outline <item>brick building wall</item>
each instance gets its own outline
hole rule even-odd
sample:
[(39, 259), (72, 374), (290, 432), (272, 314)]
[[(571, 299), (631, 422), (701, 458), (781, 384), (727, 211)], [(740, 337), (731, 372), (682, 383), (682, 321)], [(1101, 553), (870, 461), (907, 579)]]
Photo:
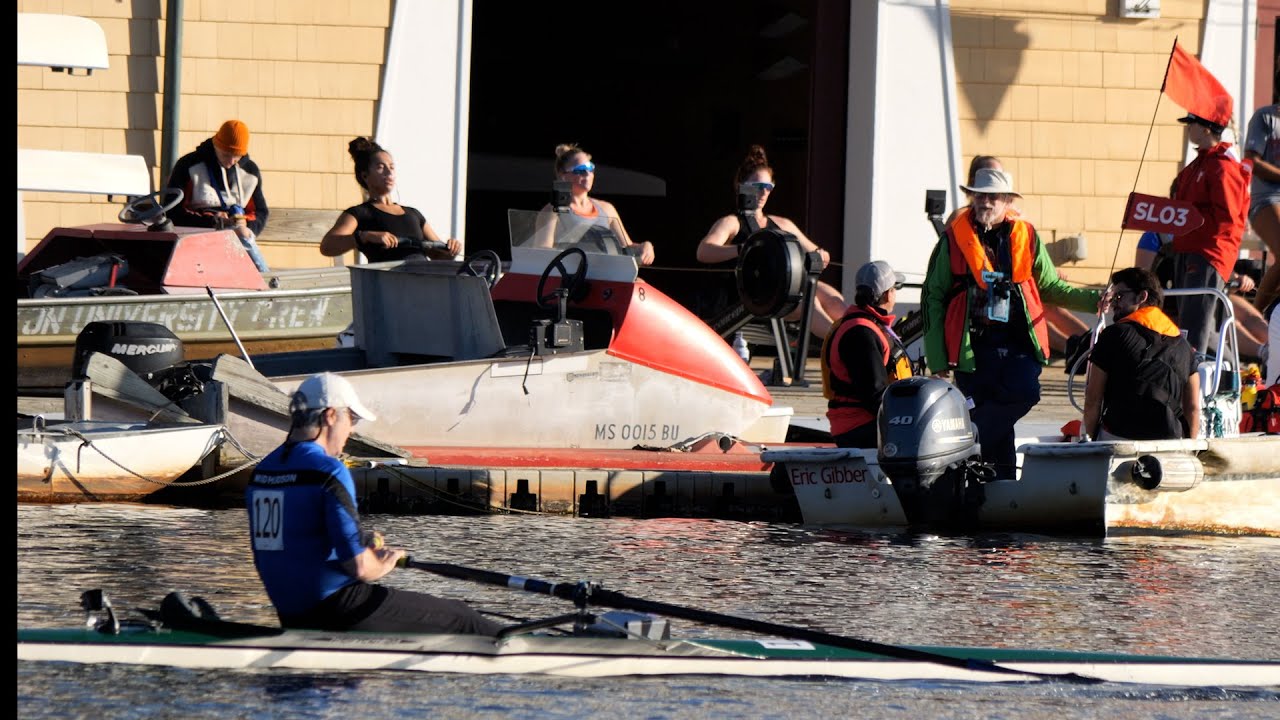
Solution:
[(1055, 241), (1083, 232), (1089, 253), (1082, 262), (1059, 262), (1059, 270), (1075, 283), (1104, 284), (1114, 257), (1117, 268), (1131, 265), (1139, 232), (1119, 232), (1126, 199), (1131, 190), (1164, 196), (1181, 166), (1187, 146), (1184, 129), (1176, 120), (1185, 113), (1159, 92), (1174, 39), (1195, 55), (1199, 51), (1204, 4), (1202, 0), (1162, 0), (1160, 19), (1125, 19), (1115, 16), (1116, 0), (1077, 0), (1067, 3), (1038, 0), (952, 0), (952, 26), (958, 88), (961, 143), (965, 165), (977, 154), (997, 155), (1014, 174), (1015, 186), (1024, 197), (1018, 204), (1053, 250)]
[[(976, 154), (993, 154), (1003, 158), (1024, 198), (1019, 205), (1053, 249), (1064, 236), (1084, 234), (1089, 252), (1086, 260), (1059, 266), (1076, 283), (1102, 283), (1118, 251), (1118, 266), (1131, 261), (1138, 234), (1118, 230), (1128, 192), (1166, 193), (1187, 148), (1178, 108), (1158, 92), (1174, 36), (1192, 53), (1199, 51), (1203, 0), (1163, 0), (1160, 19), (1132, 20), (1115, 17), (1116, 0), (951, 0), (952, 28), (964, 163)], [(314, 246), (274, 240), (288, 235), (318, 237), (340, 210), (361, 200), (345, 145), (354, 135), (373, 133), (391, 0), (336, 2), (304, 0), (228, 3), (211, 0), (186, 0), (184, 21), (179, 153), (189, 152), (228, 118), (241, 118), (252, 130), (250, 154), (261, 168), (273, 219), (260, 240), (269, 263), (276, 267), (318, 265)], [(111, 67), (85, 78), (28, 67), (18, 68), (18, 143), (21, 147), (139, 154), (151, 165), (158, 189), (164, 69), (165, 3), (125, 3), (114, 0), (19, 0), (18, 11), (74, 14), (96, 19), (106, 32)], [(121, 205), (81, 195), (26, 193), (25, 200), (28, 249), (52, 226), (113, 221)], [(289, 225), (292, 217), (309, 223), (303, 232)], [(134, 15), (152, 8), (154, 16)]]
[[(190, 152), (228, 118), (241, 118), (251, 130), (250, 157), (259, 165), (272, 217), (260, 241), (268, 261), (274, 267), (319, 265), (316, 248), (272, 241), (272, 234), (287, 233), (291, 211), (322, 211), (331, 223), (339, 210), (361, 201), (346, 148), (352, 137), (373, 133), (391, 0), (337, 2), (306, 0), (230, 3), (213, 0), (188, 0), (184, 3), (179, 154)], [(97, 21), (105, 30), (110, 68), (72, 77), (43, 68), (17, 68), (18, 145), (26, 148), (138, 154), (152, 167), (154, 187), (161, 188), (160, 170), (166, 3), (126, 3), (115, 0), (19, 0), (18, 12), (80, 15)], [(52, 227), (115, 221), (121, 202), (75, 194), (24, 193), (28, 250)]]

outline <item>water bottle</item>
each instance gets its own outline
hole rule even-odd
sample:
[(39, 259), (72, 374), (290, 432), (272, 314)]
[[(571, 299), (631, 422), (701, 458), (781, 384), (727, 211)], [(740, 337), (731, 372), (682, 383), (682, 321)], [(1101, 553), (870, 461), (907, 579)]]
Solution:
[(749, 348), (742, 331), (737, 331), (732, 344), (733, 348), (745, 363), (749, 363), (750, 359), (750, 355)]

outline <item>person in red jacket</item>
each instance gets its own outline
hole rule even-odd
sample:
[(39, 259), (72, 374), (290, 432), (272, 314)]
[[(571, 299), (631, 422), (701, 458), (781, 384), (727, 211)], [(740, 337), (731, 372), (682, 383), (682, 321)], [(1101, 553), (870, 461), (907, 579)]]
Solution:
[[(1231, 145), (1220, 140), (1229, 117), (1204, 118), (1190, 113), (1178, 120), (1186, 124), (1189, 140), (1197, 150), (1197, 156), (1178, 175), (1174, 182), (1172, 198), (1193, 204), (1205, 220), (1201, 226), (1173, 240), (1175, 288), (1210, 288), (1223, 291), (1238, 258), (1249, 204), (1249, 170), (1227, 152)], [(1198, 354), (1205, 355), (1216, 349), (1219, 331), (1216, 313), (1217, 299), (1209, 295), (1194, 295), (1177, 298), (1178, 324), (1187, 331), (1187, 340)]]

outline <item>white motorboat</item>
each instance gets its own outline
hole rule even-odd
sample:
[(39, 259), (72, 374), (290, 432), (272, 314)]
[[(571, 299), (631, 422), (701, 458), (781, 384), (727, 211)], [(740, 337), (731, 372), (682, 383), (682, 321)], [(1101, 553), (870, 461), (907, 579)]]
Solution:
[(806, 524), (859, 527), (936, 525), (965, 528), (1101, 534), (1114, 531), (1212, 533), (1280, 536), (1280, 436), (1238, 432), (1240, 416), (1238, 359), (1229, 300), (1221, 292), (1211, 291), (1227, 309), (1215, 358), (1200, 367), (1204, 396), (1200, 439), (1067, 442), (1061, 435), (1020, 438), (1018, 478), (994, 480), (978, 466), (978, 438), (959, 390), (942, 380), (913, 377), (888, 387), (879, 415), (881, 447), (868, 450), (829, 448), (771, 450), (761, 456), (791, 483)]
[[(276, 352), (335, 347), (339, 333), (351, 322), (351, 286), (346, 268), (334, 267), (259, 273), (233, 231), (207, 228), (175, 228), (161, 214), (146, 218), (146, 223), (103, 224), (53, 229), (17, 265), (17, 355), (19, 387), (62, 387), (81, 370), (76, 352), (81, 333), (95, 324), (125, 347), (164, 341), (161, 335), (181, 340), (182, 355), (189, 360), (244, 348), (251, 352)], [(139, 218), (132, 208), (152, 206), (154, 196), (144, 196), (127, 206), (121, 218)]]
[[(38, 415), (29, 426), (17, 429), (17, 501), (23, 502), (63, 503), (68, 502), (129, 502), (143, 500), (169, 487), (194, 468), (200, 468), (202, 461), (219, 447), (224, 437), (224, 429), (221, 425), (164, 423), (48, 422)], [(201, 478), (191, 481), (199, 485)]]
[[(205, 380), (226, 385), (229, 399), (199, 417), (224, 424), (254, 454), (264, 454), (282, 441), (287, 422), (287, 394), (310, 373), (329, 370), (347, 377), (378, 420), (360, 425), (361, 434), (394, 447), (610, 448), (663, 447), (715, 432), (756, 442), (784, 441), (791, 409), (772, 408), (772, 395), (732, 347), (702, 320), (639, 277), (636, 260), (606, 238), (538, 246), (534, 237), (540, 214), (512, 211), (512, 260), (506, 269), (494, 253), (461, 263), (417, 260), (352, 267), (353, 346), (253, 356), (252, 366), (229, 355), (217, 358)], [(113, 417), (107, 403), (94, 403), (96, 417)], [(206, 410), (210, 404), (198, 398), (181, 404)]]

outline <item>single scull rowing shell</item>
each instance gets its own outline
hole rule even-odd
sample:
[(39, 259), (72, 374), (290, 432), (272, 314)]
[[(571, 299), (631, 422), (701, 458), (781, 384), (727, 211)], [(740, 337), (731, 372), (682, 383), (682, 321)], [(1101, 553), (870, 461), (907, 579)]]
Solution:
[[(497, 641), (480, 636), (289, 631), (234, 638), (185, 631), (147, 630), (111, 635), (91, 630), (27, 629), (18, 630), (18, 660), (86, 663), (113, 663), (207, 669), (289, 669), (335, 671), (385, 670), (475, 674), (538, 674), (575, 677), (714, 675), (770, 677), (824, 677), (886, 681), (1028, 682), (1035, 677), (916, 661), (898, 660), (796, 640), (753, 639), (735, 640), (705, 639), (657, 640), (539, 635), (520, 635)], [(1108, 682), (1187, 687), (1280, 687), (1280, 661), (1207, 659), (1078, 652), (935, 647), (919, 649), (945, 656), (995, 662), (1002, 667), (1026, 672), (1079, 675)]]

